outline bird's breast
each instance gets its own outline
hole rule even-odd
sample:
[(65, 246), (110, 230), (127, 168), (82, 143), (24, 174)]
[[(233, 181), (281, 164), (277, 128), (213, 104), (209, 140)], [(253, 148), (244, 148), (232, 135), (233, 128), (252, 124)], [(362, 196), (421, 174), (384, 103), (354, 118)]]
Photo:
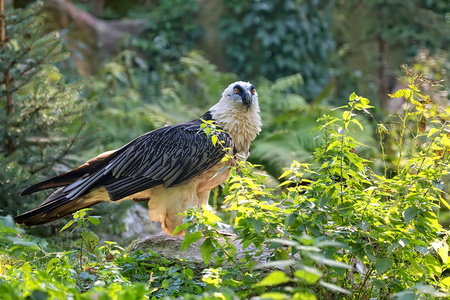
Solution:
[(196, 193), (199, 194), (205, 191), (209, 191), (226, 181), (228, 179), (231, 166), (231, 161), (221, 161), (201, 175), (194, 179), (197, 183)]

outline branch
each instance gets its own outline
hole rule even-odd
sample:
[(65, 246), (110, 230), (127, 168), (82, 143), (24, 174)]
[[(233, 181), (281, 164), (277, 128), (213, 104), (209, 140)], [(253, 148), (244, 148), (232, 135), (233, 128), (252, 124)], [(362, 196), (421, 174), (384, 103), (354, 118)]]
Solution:
[[(135, 35), (139, 34), (143, 26), (148, 23), (148, 20), (116, 20), (106, 21), (99, 19), (87, 12), (79, 9), (72, 3), (66, 0), (46, 0), (44, 3), (45, 7), (51, 10), (56, 10), (56, 14), (66, 16), (69, 18), (65, 22), (67, 23), (74, 22), (78, 28), (87, 28), (94, 32), (97, 36), (96, 39), (98, 40), (97, 45), (101, 50), (111, 54), (114, 53), (115, 46), (125, 34)], [(66, 27), (63, 23), (62, 27)]]

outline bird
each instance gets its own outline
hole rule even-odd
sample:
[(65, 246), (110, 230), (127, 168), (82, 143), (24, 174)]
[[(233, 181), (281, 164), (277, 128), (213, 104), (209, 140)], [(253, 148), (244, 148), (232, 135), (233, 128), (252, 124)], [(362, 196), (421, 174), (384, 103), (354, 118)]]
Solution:
[[(68, 216), (77, 211), (105, 201), (114, 202), (129, 199), (139, 202), (148, 201), (149, 214), (151, 221), (161, 223), (162, 232), (172, 234), (177, 226), (182, 224), (184, 217), (180, 214), (190, 207), (200, 207), (208, 203), (210, 191), (227, 180), (232, 166), (239, 160), (246, 160), (250, 154), (250, 145), (260, 132), (262, 125), (258, 96), (254, 85), (248, 82), (238, 81), (229, 85), (224, 91), (219, 101), (200, 117), (191, 121), (162, 127), (141, 135), (119, 149), (109, 151), (96, 156), (74, 170), (35, 184), (22, 191), (20, 197), (40, 191), (55, 188), (59, 188), (37, 207), (14, 218), (16, 223), (31, 226), (43, 224)], [(208, 125), (212, 132), (207, 132)], [(230, 156), (235, 159), (225, 159)]]

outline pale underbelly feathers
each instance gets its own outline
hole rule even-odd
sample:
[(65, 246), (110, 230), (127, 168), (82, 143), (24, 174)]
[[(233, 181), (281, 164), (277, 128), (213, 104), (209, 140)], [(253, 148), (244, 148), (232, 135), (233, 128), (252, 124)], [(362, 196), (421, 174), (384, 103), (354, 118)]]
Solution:
[(223, 183), (229, 176), (229, 163), (225, 162), (220, 162), (204, 173), (187, 181), (181, 185), (168, 188), (164, 188), (162, 184), (129, 197), (138, 201), (146, 200), (150, 200), (148, 203), (150, 219), (154, 222), (160, 222), (164, 232), (171, 234), (177, 226), (183, 223), (184, 216), (178, 214), (185, 211), (190, 207), (195, 207), (199, 208), (203, 205), (207, 205), (210, 192), (213, 188)]

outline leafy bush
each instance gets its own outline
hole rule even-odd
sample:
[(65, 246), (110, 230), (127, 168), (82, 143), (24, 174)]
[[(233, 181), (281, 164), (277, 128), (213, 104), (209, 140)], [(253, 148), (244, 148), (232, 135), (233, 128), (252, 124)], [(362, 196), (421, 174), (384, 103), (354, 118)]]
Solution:
[[(314, 164), (295, 163), (279, 177), (287, 179), (279, 185), (287, 187), (279, 194), (267, 187), (266, 176), (253, 172), (250, 165), (240, 164), (240, 173), (233, 172), (226, 189), (228, 209), (234, 217), (234, 228), (243, 247), (244, 258), (236, 257), (236, 248), (229, 238), (221, 239), (217, 233), (217, 218), (207, 211), (187, 213), (189, 222), (181, 227), (189, 232), (185, 239), (189, 243), (206, 237), (201, 247), (205, 263), (211, 260), (211, 252), (216, 254), (211, 274), (219, 272), (221, 278), (213, 283), (217, 286), (232, 286), (238, 289), (238, 295), (247, 297), (256, 293), (263, 297), (310, 299), (335, 298), (362, 299), (395, 297), (401, 299), (416, 297), (443, 297), (449, 292), (450, 279), (446, 271), (448, 267), (448, 232), (437, 222), (441, 206), (450, 207), (444, 196), (442, 177), (449, 175), (448, 163), (450, 146), (448, 135), (448, 109), (439, 107), (418, 91), (424, 82), (421, 76), (408, 74), (408, 87), (390, 96), (405, 100), (404, 113), (398, 115), (399, 120), (391, 121), (388, 132), (379, 131), (381, 135), (390, 134), (395, 136), (397, 148), (393, 171), (377, 166), (387, 158), (383, 151), (381, 158), (363, 159), (359, 154), (366, 146), (351, 137), (350, 131), (365, 129), (355, 117), (358, 112), (369, 113), (370, 101), (353, 93), (340, 117), (324, 115), (315, 130), (320, 132), (325, 142), (314, 151)], [(260, 281), (261, 272), (254, 266), (267, 260), (270, 266), (279, 268)], [(234, 262), (229, 268), (222, 268), (223, 261)], [(387, 124), (380, 124), (378, 128), (386, 128)]]
[(187, 230), (182, 249), (203, 238), (200, 249), (206, 268), (195, 268), (183, 261), (169, 260), (152, 251), (128, 253), (114, 242), (106, 242), (100, 247), (96, 235), (86, 226), (90, 223), (97, 224), (99, 219), (80, 210), (63, 230), (75, 225), (72, 235), (80, 234), (78, 243), (73, 244), (64, 252), (49, 250), (52, 246), (27, 235), (20, 229), (14, 228), (11, 218), (3, 218), (0, 228), (1, 260), (0, 290), (15, 299), (30, 297), (58, 298), (69, 294), (75, 299), (132, 297), (137, 298), (183, 297), (187, 299), (248, 298), (257, 297), (275, 299), (349, 299), (392, 298), (404, 299), (444, 297), (449, 292), (450, 282), (448, 271), (448, 232), (437, 222), (441, 206), (448, 206), (442, 180), (449, 173), (448, 162), (450, 143), (447, 133), (448, 125), (447, 109), (436, 106), (419, 90), (424, 78), (412, 74), (408, 79), (408, 87), (391, 96), (404, 98), (404, 113), (390, 123), (379, 124), (382, 145), (384, 136), (393, 134), (398, 146), (392, 166), (383, 163), (388, 158), (381, 147), (379, 158), (360, 157), (365, 146), (349, 133), (366, 129), (356, 117), (361, 111), (367, 115), (372, 107), (368, 99), (352, 94), (347, 105), (336, 115), (324, 115), (315, 130), (324, 141), (314, 150), (312, 164), (295, 162), (279, 178), (283, 180), (277, 189), (269, 188), (267, 175), (254, 170), (259, 166), (241, 162), (234, 170), (225, 188), (228, 216), (235, 235), (221, 235), (220, 218), (205, 209), (187, 211), (187, 222), (177, 230)]

